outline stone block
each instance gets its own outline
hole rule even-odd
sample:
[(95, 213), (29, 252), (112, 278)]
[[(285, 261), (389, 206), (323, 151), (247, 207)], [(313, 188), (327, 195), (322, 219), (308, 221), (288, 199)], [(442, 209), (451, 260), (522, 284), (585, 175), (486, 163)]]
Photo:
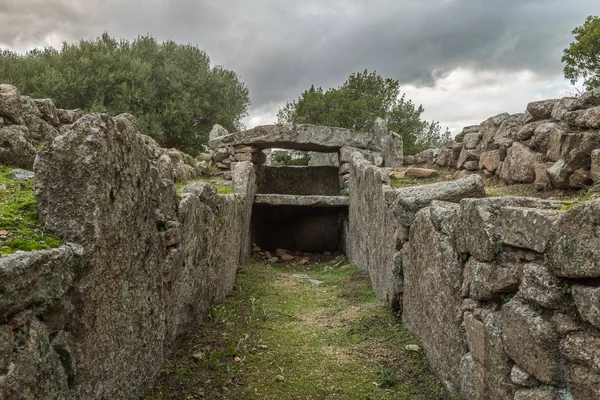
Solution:
[(438, 175), (438, 171), (433, 169), (411, 167), (406, 170), (404, 174), (405, 177), (422, 178), (427, 178), (434, 177)]
[(558, 219), (560, 212), (556, 210), (531, 208), (515, 207), (500, 207), (499, 219), (500, 225), (498, 231), (502, 238), (504, 243), (516, 247), (530, 249), (540, 253), (544, 252), (550, 239), (552, 232), (552, 225)]
[(532, 263), (523, 266), (523, 279), (519, 288), (518, 296), (526, 300), (534, 302), (546, 308), (553, 309), (559, 308), (564, 302), (563, 285), (561, 281), (552, 274), (546, 266)]
[(600, 287), (596, 287), (580, 285), (573, 285), (571, 288), (573, 298), (577, 306), (578, 311), (582, 318), (584, 320), (595, 326), (596, 328), (600, 329)]
[(566, 361), (566, 366), (568, 383), (568, 387), (573, 395), (573, 399), (595, 399), (600, 398), (600, 339), (589, 334), (585, 333), (576, 333), (566, 337), (561, 343), (561, 351)]
[(0, 84), (0, 116), (7, 119), (12, 122), (17, 123), (21, 122), (21, 116), (22, 108), (21, 103), (20, 94), (17, 88), (11, 85), (4, 84)]
[(513, 299), (502, 307), (502, 333), (504, 348), (506, 352), (521, 368), (530, 373), (539, 381), (546, 384), (559, 386), (564, 384), (566, 380), (559, 350), (559, 337), (552, 324), (543, 317), (539, 312), (532, 309), (528, 304), (517, 298)]
[(578, 278), (589, 278), (600, 277), (600, 235), (598, 230), (600, 225), (600, 198), (593, 201), (576, 206), (566, 211), (563, 211), (553, 226), (551, 238), (547, 248), (548, 264), (554, 274), (561, 277)]
[(529, 123), (535, 121), (550, 119), (552, 115), (552, 112), (555, 107), (560, 101), (559, 99), (550, 99), (546, 100), (531, 102), (526, 106), (526, 112), (524, 118), (524, 123)]
[(478, 150), (471, 150), (464, 148), (463, 148), (459, 156), (456, 167), (458, 169), (463, 169), (466, 162), (470, 161), (474, 161), (479, 162), (479, 160), (481, 152)]
[(515, 265), (508, 267), (501, 266), (494, 263), (481, 262), (471, 258), (465, 266), (463, 271), (464, 277), (461, 293), (465, 297), (470, 297), (481, 301), (492, 300), (505, 293), (515, 293), (520, 283), (521, 270), (519, 265)]
[(501, 150), (493, 150), (489, 151), (486, 151), (481, 154), (479, 161), (479, 169), (485, 169), (492, 172), (497, 170), (500, 164), (503, 159)]
[(537, 154), (524, 145), (516, 141), (507, 151), (507, 155), (503, 162), (503, 166), (500, 175), (503, 180), (511, 182), (519, 182), (530, 183), (535, 181), (535, 173), (534, 166), (537, 161)]

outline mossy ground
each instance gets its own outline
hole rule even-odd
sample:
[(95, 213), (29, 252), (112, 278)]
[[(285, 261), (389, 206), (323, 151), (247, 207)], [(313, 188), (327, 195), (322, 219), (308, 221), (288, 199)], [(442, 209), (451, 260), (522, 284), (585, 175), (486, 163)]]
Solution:
[[(452, 399), (429, 369), (424, 351), (409, 351), (404, 346), (419, 343), (399, 322), (390, 308), (375, 297), (365, 275), (352, 266), (334, 268), (339, 262), (335, 260), (329, 263), (306, 266), (251, 262), (241, 268), (234, 293), (217, 306), (212, 307), (206, 319), (167, 363), (156, 384), (145, 396), (145, 400), (174, 399), (388, 399)], [(315, 287), (305, 279), (294, 278), (293, 274), (305, 274), (324, 283)]]
[(42, 250), (60, 246), (59, 241), (48, 234), (39, 224), (37, 212), (37, 202), (33, 193), (33, 180), (13, 180), (11, 174), (13, 168), (0, 165), (0, 238), (0, 255), (13, 253), (19, 250), (25, 251)]
[(231, 182), (222, 179), (216, 178), (199, 178), (191, 180), (176, 183), (176, 187), (179, 193), (188, 184), (192, 182), (204, 182), (209, 184), (216, 188), (218, 194), (234, 194), (235, 192), (232, 187)]
[(409, 168), (399, 168), (394, 171), (398, 171), (398, 176), (391, 179), (391, 186), (394, 188), (399, 188), (427, 184), (446, 181), (451, 180), (452, 178), (453, 171), (446, 169), (437, 169), (438, 173), (436, 176), (428, 178), (422, 178), (406, 177), (401, 175)]

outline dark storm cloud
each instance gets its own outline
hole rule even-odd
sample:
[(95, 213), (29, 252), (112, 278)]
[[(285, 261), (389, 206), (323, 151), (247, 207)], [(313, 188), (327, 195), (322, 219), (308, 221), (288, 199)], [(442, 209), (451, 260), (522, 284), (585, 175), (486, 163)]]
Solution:
[[(458, 67), (486, 70), (514, 71), (528, 69), (539, 75), (553, 76), (561, 72), (560, 55), (571, 39), (570, 31), (597, 10), (597, 0), (364, 0), (296, 1), (274, 0), (148, 0), (143, 2), (130, 0), (81, 1), (55, 0), (46, 1), (11, 0), (0, 3), (0, 43), (16, 46), (27, 40), (34, 44), (46, 35), (54, 35), (64, 39), (94, 38), (106, 30), (113, 36), (131, 38), (148, 32), (158, 38), (193, 43), (206, 50), (214, 62), (236, 71), (250, 87), (254, 109), (259, 110), (294, 98), (312, 84), (328, 87), (340, 84), (350, 73), (370, 69), (408, 84), (430, 85), (436, 76)], [(10, 27), (11, 16), (20, 22)]]

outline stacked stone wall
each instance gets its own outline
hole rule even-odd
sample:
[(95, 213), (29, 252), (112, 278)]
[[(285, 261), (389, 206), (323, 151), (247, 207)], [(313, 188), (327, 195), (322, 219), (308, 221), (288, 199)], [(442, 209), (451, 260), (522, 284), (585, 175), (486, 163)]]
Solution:
[(465, 127), (454, 139), (448, 142), (441, 148), (428, 149), (421, 153), (404, 159), (406, 164), (430, 164), (463, 170), (463, 174), (479, 172), (487, 177), (496, 177), (508, 183), (534, 183), (538, 189), (577, 189), (589, 187), (600, 181), (600, 89), (595, 89), (579, 96), (533, 102), (528, 104), (525, 113), (511, 115), (507, 113), (499, 114), (484, 121), (479, 125)]
[[(423, 200), (415, 201), (406, 189), (391, 189), (385, 181), (385, 170), (378, 169), (356, 153), (353, 157), (350, 182), (350, 221), (349, 256), (352, 262), (369, 272), (374, 287), (379, 296), (388, 300), (401, 312), (403, 324), (419, 336), (433, 369), (450, 390), (460, 394), (463, 399), (589, 399), (600, 397), (600, 223), (600, 200), (580, 203), (567, 203), (529, 198), (476, 198), (465, 190), (458, 191), (454, 197), (443, 199), (441, 195), (453, 182), (417, 187)], [(438, 199), (427, 196), (423, 193), (438, 193)], [(474, 175), (465, 179), (481, 179)]]

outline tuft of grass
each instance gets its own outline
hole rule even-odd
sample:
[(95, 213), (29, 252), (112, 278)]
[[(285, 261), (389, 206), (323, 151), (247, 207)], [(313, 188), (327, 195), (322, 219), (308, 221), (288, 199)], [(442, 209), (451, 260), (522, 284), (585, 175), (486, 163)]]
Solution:
[(5, 166), (0, 166), (0, 230), (5, 238), (0, 240), (0, 255), (13, 253), (17, 251), (34, 251), (60, 247), (60, 241), (53, 237), (44, 230), (39, 223), (37, 212), (37, 202), (33, 192), (33, 180), (14, 180), (11, 175), (13, 168)]
[(235, 192), (232, 187), (230, 183), (221, 179), (201, 178), (197, 178), (199, 179), (195, 179), (179, 182), (175, 184), (177, 191), (181, 194), (185, 186), (190, 183), (195, 182), (204, 182), (209, 184), (216, 188), (218, 194), (234, 194)]
[(543, 191), (538, 191), (533, 184), (513, 184), (509, 185), (501, 183), (496, 184), (486, 184), (485, 188), (487, 197), (530, 197), (563, 201), (563, 206), (559, 209), (570, 209), (578, 204), (573, 202), (592, 200), (600, 196), (600, 194), (594, 194), (593, 191), (585, 189), (577, 190), (572, 189), (564, 190), (558, 189)]
[[(391, 186), (394, 188), (401, 188), (406, 187), (433, 183), (445, 181), (449, 180), (453, 172), (447, 169), (438, 169), (438, 175), (430, 178), (419, 178), (400, 176), (395, 177), (391, 179)], [(408, 168), (402, 168), (395, 170), (398, 172), (403, 172)]]
[(231, 186), (229, 185), (222, 184), (218, 184), (216, 185), (217, 193), (220, 194), (234, 194), (235, 192)]
[[(384, 400), (389, 399), (450, 399), (455, 397), (446, 391), (430, 370), (424, 353), (405, 350), (407, 344), (418, 344), (416, 338), (405, 328), (400, 325), (394, 312), (382, 301), (376, 298), (365, 273), (350, 265), (340, 266), (341, 259), (315, 265), (281, 264), (273, 265), (253, 260), (239, 269), (235, 291), (220, 304), (211, 308), (207, 317), (187, 339), (162, 372), (155, 386), (146, 393), (145, 400), (193, 398), (230, 399), (317, 399), (331, 398)], [(318, 287), (293, 275), (306, 275), (323, 283)]]
[(396, 386), (399, 382), (399, 378), (393, 368), (390, 368), (386, 366), (380, 365), (378, 372), (378, 386), (382, 388), (391, 388)]

